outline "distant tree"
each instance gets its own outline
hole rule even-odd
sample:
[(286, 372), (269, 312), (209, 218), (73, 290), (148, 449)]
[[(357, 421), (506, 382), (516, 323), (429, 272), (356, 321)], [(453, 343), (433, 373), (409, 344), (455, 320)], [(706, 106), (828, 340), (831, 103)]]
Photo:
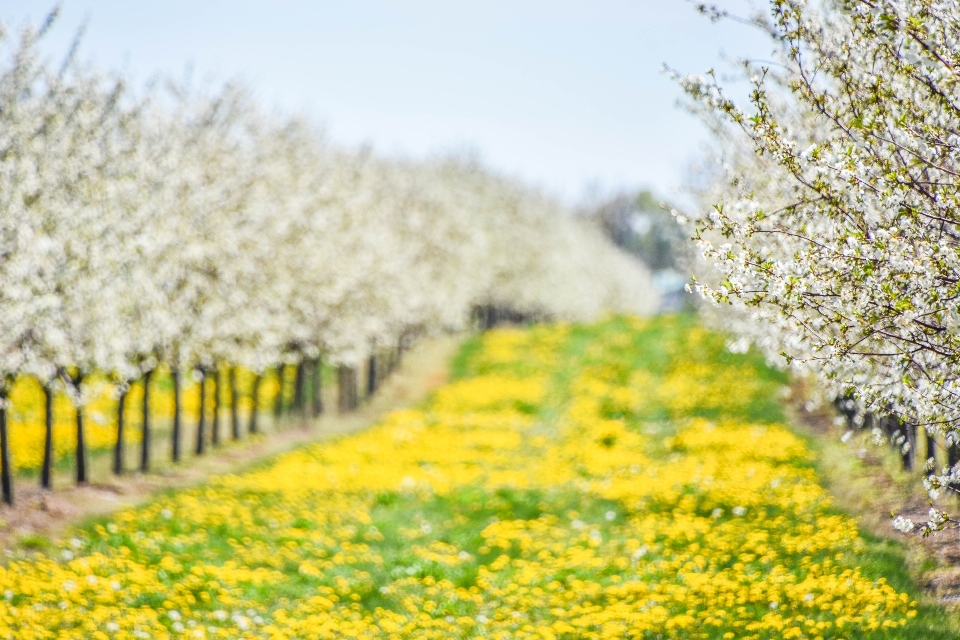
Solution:
[(595, 214), (609, 238), (617, 245), (639, 258), (653, 271), (682, 268), (683, 257), (689, 250), (689, 235), (676, 221), (669, 206), (659, 201), (648, 191), (641, 191), (635, 194), (619, 194), (599, 207)]

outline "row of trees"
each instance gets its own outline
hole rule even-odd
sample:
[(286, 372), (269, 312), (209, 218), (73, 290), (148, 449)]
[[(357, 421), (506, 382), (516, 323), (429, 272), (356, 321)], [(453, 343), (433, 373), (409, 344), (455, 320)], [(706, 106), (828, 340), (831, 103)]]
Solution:
[(46, 386), (60, 379), (77, 406), (78, 481), (85, 481), (83, 433), (84, 379), (95, 371), (110, 372), (119, 390), (165, 363), (175, 375), (241, 366), (259, 373), (280, 363), (315, 362), (321, 353), (332, 363), (353, 367), (379, 346), (393, 345), (413, 334), (463, 326), (477, 305), (511, 309), (528, 316), (584, 318), (606, 309), (648, 312), (657, 304), (643, 267), (608, 244), (600, 231), (575, 218), (550, 197), (486, 170), (471, 158), (438, 158), (419, 161), (379, 158), (367, 150), (339, 149), (304, 119), (267, 114), (242, 87), (231, 84), (203, 93), (172, 84), (134, 96), (122, 77), (104, 76), (78, 63), (74, 54), (62, 65), (51, 65), (42, 58), (37, 44), (52, 22), (25, 30), (16, 38), (3, 31), (4, 60), (0, 64), (0, 351), (0, 466), (4, 500), (12, 501), (10, 454), (3, 408), (13, 379), (33, 375)]
[[(852, 399), (874, 414), (921, 427), (948, 448), (960, 441), (960, 145), (960, 4), (935, 0), (770, 0), (767, 11), (748, 20), (769, 35), (776, 54), (773, 61), (743, 63), (751, 88), (749, 107), (732, 98), (711, 72), (704, 76), (676, 76), (719, 144), (708, 172), (713, 179), (699, 194), (704, 207), (690, 222), (703, 254), (716, 270), (704, 273), (695, 288), (717, 303), (730, 303), (740, 311), (739, 321), (726, 320), (757, 346), (816, 376), (834, 396)], [(932, 497), (960, 482), (960, 470), (953, 455), (945, 467), (930, 457), (924, 482)], [(918, 530), (923, 534), (959, 523), (936, 509)], [(892, 428), (888, 434), (905, 449), (911, 447), (910, 429)], [(700, 10), (716, 19), (727, 17), (722, 10), (701, 4)], [(896, 526), (908, 532), (917, 524), (900, 518)]]

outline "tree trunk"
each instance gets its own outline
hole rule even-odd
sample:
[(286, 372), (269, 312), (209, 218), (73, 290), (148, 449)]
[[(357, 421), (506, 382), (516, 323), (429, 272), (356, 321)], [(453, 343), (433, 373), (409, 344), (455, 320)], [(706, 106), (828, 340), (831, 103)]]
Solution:
[(377, 374), (377, 359), (375, 353), (371, 353), (368, 360), (367, 375), (367, 398), (371, 397), (376, 393), (378, 385)]
[(237, 366), (231, 366), (229, 373), (230, 399), (231, 413), (231, 432), (233, 440), (239, 440), (240, 436), (240, 429), (238, 405), (238, 394), (236, 374)]
[(203, 455), (205, 447), (206, 414), (205, 410), (206, 398), (206, 373), (203, 369), (199, 369), (200, 373), (199, 390), (199, 413), (197, 427), (197, 438), (195, 452), (197, 456)]
[(211, 420), (211, 438), (212, 446), (217, 447), (220, 442), (220, 413), (221, 405), (220, 401), (221, 389), (221, 373), (219, 368), (215, 368), (213, 372), (214, 387), (213, 392), (214, 399)]
[(262, 379), (262, 375), (258, 373), (255, 377), (252, 384), (251, 397), (252, 402), (249, 426), (249, 433), (254, 434), (258, 433), (259, 394), (259, 389)]
[(181, 408), (180, 385), (180, 374), (179, 370), (172, 370), (171, 375), (173, 384), (174, 404), (174, 410), (172, 436), (172, 459), (174, 463), (179, 462), (181, 455)]
[(343, 413), (349, 411), (349, 393), (347, 371), (346, 366), (341, 364), (337, 369), (338, 393), (338, 409), (340, 413)]
[(153, 373), (153, 369), (144, 373), (143, 382), (142, 421), (142, 430), (141, 453), (140, 467), (141, 471), (145, 473), (149, 470), (150, 452), (150, 423), (149, 402), (150, 380)]
[(839, 396), (834, 400), (834, 404), (838, 411), (842, 414), (846, 421), (848, 429), (856, 429), (855, 420), (857, 412), (856, 403), (851, 393), (843, 396)]
[(124, 413), (127, 391), (122, 388), (118, 400), (117, 427), (117, 434), (114, 452), (114, 458), (113, 471), (115, 475), (121, 475), (123, 471), (124, 445)]
[(917, 446), (914, 457), (916, 464), (922, 466), (928, 458), (932, 456), (932, 452), (931, 441), (925, 428), (921, 427), (915, 427)]
[(277, 419), (281, 418), (284, 411), (284, 381), (285, 365), (280, 363), (276, 368), (278, 383), (278, 389), (275, 401), (274, 412), (276, 420)]
[(14, 502), (11, 461), (7, 425), (7, 404), (8, 394), (5, 392), (0, 395), (0, 490), (2, 490), (2, 499), (5, 504), (13, 506)]
[(343, 365), (339, 365), (338, 370), (339, 404), (338, 402), (340, 412), (348, 412), (354, 410), (357, 406), (357, 372), (356, 368)]
[(76, 481), (78, 485), (88, 483), (87, 454), (85, 439), (85, 433), (83, 421), (83, 411), (81, 391), (83, 376), (78, 373), (77, 377), (74, 379), (73, 384), (78, 398), (76, 406)]
[[(948, 467), (952, 470), (960, 461), (960, 448), (956, 443), (946, 446), (947, 462)], [(950, 488), (955, 489), (960, 489), (957, 483), (949, 483)], [(960, 498), (960, 494), (956, 495)]]
[(390, 376), (395, 370), (397, 366), (399, 357), (398, 349), (391, 349), (387, 352), (389, 353), (389, 358), (387, 372)]
[(907, 451), (902, 451), (902, 458), (904, 468), (909, 471), (913, 470), (918, 460), (917, 455), (918, 438), (917, 437), (917, 426), (912, 423), (902, 423), (902, 428), (905, 438), (905, 442), (909, 445)]
[(302, 412), (305, 406), (305, 362), (302, 358), (297, 364), (296, 369), (293, 405), (296, 411)]
[(44, 399), (44, 416), (45, 430), (44, 453), (43, 462), (41, 472), (41, 488), (49, 490), (52, 488), (53, 445), (53, 391), (49, 384), (43, 385)]
[(314, 360), (313, 371), (313, 413), (315, 417), (321, 415), (323, 412), (322, 385), (322, 362), (319, 357)]

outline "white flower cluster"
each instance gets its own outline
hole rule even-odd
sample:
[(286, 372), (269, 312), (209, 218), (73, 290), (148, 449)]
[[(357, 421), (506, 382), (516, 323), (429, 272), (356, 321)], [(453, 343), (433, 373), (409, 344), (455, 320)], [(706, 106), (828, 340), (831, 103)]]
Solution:
[[(776, 64), (744, 62), (744, 69), (753, 86), (748, 109), (732, 100), (712, 75), (677, 77), (690, 99), (690, 106), (713, 128), (719, 150), (709, 172), (714, 180), (700, 192), (704, 210), (690, 222), (713, 275), (704, 274), (695, 287), (714, 303), (730, 303), (741, 313), (727, 324), (772, 356), (783, 355), (791, 365), (819, 375), (828, 394), (855, 396), (869, 411), (899, 416), (952, 443), (960, 425), (960, 135), (960, 4), (943, 0), (770, 0), (768, 13), (753, 17), (754, 24), (768, 33), (776, 49)], [(952, 522), (939, 513), (921, 531), (937, 530)], [(957, 480), (948, 471), (932, 484), (942, 488)]]
[(38, 56), (37, 43), (44, 29), (26, 29), (18, 39), (2, 32), (0, 44), (7, 57), (0, 63), (0, 339), (0, 377), (7, 382), (25, 372), (46, 381), (65, 372), (103, 370), (129, 381), (163, 361), (182, 369), (225, 362), (261, 371), (274, 363), (325, 354), (332, 361), (353, 365), (370, 352), (370, 344), (395, 345), (404, 334), (463, 326), (475, 305), (496, 305), (524, 314), (576, 319), (592, 316), (606, 309), (646, 313), (656, 308), (656, 297), (644, 268), (608, 243), (600, 231), (578, 219), (549, 197), (488, 171), (469, 159), (389, 160), (332, 145), (303, 120), (266, 115), (244, 89), (230, 85), (207, 96), (177, 88), (132, 98), (121, 80), (103, 77), (71, 61), (62, 68), (51, 68)]
[(893, 519), (892, 526), (896, 529), (904, 533), (910, 533), (915, 529), (915, 525), (913, 521), (909, 519), (902, 516), (898, 516)]

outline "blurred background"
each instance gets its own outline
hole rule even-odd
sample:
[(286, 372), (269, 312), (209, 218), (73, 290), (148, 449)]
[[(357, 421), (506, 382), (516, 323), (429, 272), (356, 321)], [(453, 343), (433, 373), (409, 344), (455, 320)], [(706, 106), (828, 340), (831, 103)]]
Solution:
[[(764, 58), (770, 45), (755, 30), (728, 20), (715, 24), (697, 13), (695, 3), (682, 0), (647, 0), (590, 2), (488, 2), (474, 5), (440, 2), (171, 1), (160, 3), (136, 3), (113, 0), (67, 0), (44, 47), (53, 60), (66, 54), (78, 33), (82, 33), (81, 56), (101, 69), (118, 69), (142, 86), (160, 77), (175, 77), (195, 86), (215, 85), (234, 78), (253, 88), (263, 103), (283, 113), (303, 115), (324, 129), (333, 143), (371, 146), (379, 155), (421, 158), (452, 152), (472, 154), (492, 169), (519, 178), (587, 214), (598, 217), (611, 239), (649, 265), (667, 311), (683, 306), (686, 271), (679, 262), (688, 243), (667, 210), (694, 206), (683, 190), (691, 165), (702, 153), (707, 134), (700, 122), (675, 105), (680, 90), (663, 70), (664, 65), (685, 73), (726, 66), (723, 59)], [(0, 9), (0, 19), (12, 28), (42, 20), (53, 7), (46, 0), (7, 0)], [(731, 12), (750, 13), (752, 5), (741, 0), (724, 3)], [(745, 86), (725, 77), (734, 90)]]
[[(58, 23), (44, 44), (54, 59), (66, 53), (77, 31), (85, 25), (81, 55), (101, 69), (120, 69), (142, 84), (159, 75), (190, 78), (196, 84), (238, 79), (257, 90), (263, 103), (284, 111), (308, 114), (338, 143), (372, 145), (378, 154), (415, 156), (468, 148), (488, 165), (543, 188), (573, 205), (596, 204), (616, 194), (650, 190), (656, 197), (686, 203), (679, 192), (687, 168), (706, 136), (699, 122), (674, 106), (679, 88), (660, 70), (665, 63), (681, 72), (699, 72), (718, 65), (721, 57), (766, 57), (770, 46), (753, 29), (729, 21), (713, 24), (685, 0), (454, 3), (434, 1), (370, 2), (168, 0), (148, 3), (113, 0), (65, 0)], [(55, 5), (49, 0), (6, 0), (0, 4), (0, 20), (12, 28), (42, 20)], [(748, 3), (732, 0), (723, 4), (732, 11), (749, 12)]]

